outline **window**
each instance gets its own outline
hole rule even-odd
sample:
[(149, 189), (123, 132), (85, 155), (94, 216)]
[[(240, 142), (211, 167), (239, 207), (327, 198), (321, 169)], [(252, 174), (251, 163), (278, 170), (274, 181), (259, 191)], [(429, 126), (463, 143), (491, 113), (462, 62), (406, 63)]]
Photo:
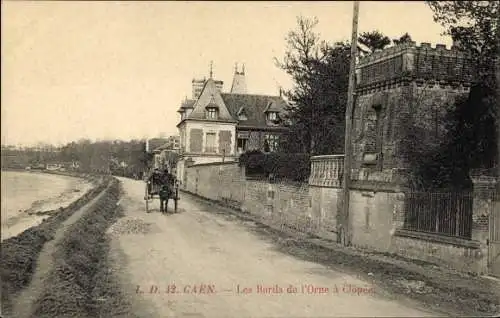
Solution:
[(238, 138), (237, 144), (238, 152), (242, 152), (246, 151), (246, 147), (247, 139), (242, 138)]
[(210, 153), (216, 153), (216, 133), (206, 133), (206, 139), (205, 148), (205, 152)]
[(269, 121), (273, 121), (277, 120), (277, 113), (275, 112), (269, 112), (267, 115), (267, 117)]
[(275, 135), (266, 135), (265, 139), (269, 147), (269, 151), (272, 152), (276, 151), (278, 150), (279, 142), (279, 136)]
[(207, 108), (207, 112), (206, 113), (207, 119), (217, 119), (217, 109), (215, 108)]

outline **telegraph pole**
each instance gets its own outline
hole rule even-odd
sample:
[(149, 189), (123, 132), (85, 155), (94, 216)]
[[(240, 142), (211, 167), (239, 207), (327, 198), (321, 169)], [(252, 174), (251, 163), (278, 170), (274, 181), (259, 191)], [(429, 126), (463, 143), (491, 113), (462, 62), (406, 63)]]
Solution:
[(496, 118), (497, 140), (497, 158), (496, 162), (497, 170), (497, 195), (500, 195), (500, 56), (499, 58), (500, 52), (500, 10), (497, 10), (497, 18), (496, 39), (496, 43), (497, 47), (496, 52), (496, 65), (495, 69), (496, 85)]
[(346, 246), (350, 245), (352, 237), (349, 214), (349, 207), (350, 195), (349, 191), (351, 180), (352, 150), (352, 118), (355, 99), (354, 99), (356, 80), (355, 76), (356, 66), (357, 50), (359, 1), (354, 1), (353, 10), (352, 35), (351, 40), (350, 67), (349, 76), (348, 97), (345, 118), (345, 146), (344, 163), (343, 186), (342, 215), (343, 220), (342, 225), (341, 240), (342, 244)]

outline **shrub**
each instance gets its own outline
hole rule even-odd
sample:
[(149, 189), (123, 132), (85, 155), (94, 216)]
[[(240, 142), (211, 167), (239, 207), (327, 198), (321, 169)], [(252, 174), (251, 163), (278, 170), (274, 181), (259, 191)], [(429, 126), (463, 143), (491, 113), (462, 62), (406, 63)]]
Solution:
[(241, 166), (245, 166), (246, 170), (248, 176), (259, 176), (267, 178), (271, 176), (275, 178), (301, 182), (307, 181), (310, 171), (310, 158), (308, 154), (294, 153), (264, 153), (260, 151), (250, 151), (241, 155), (239, 161)]

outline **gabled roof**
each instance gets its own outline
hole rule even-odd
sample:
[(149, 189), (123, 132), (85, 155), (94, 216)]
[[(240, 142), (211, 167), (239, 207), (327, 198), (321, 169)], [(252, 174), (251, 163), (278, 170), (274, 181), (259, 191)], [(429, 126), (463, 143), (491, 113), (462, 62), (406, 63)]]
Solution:
[(267, 105), (264, 111), (265, 112), (280, 112), (285, 109), (283, 108), (286, 107), (281, 105), (284, 103), (286, 103), (282, 100), (278, 100), (280, 99), (276, 100), (270, 100)]
[(243, 126), (262, 127), (271, 127), (276, 125), (268, 125), (266, 118), (266, 110), (272, 109), (272, 111), (276, 111), (281, 114), (287, 113), (285, 108), (286, 103), (282, 98), (278, 96), (260, 95), (240, 94), (222, 93), (221, 95), (229, 112), (236, 118), (237, 118), (243, 111), (247, 118), (246, 120), (239, 120), (238, 124)]
[(210, 102), (205, 107), (205, 109), (212, 108), (216, 108), (218, 109), (219, 107), (216, 101), (215, 100), (214, 96), (212, 94)]
[(227, 108), (219, 90), (217, 89), (215, 81), (210, 77), (206, 82), (199, 97), (196, 101), (193, 106), (193, 110), (186, 119), (190, 119), (207, 120), (205, 116), (206, 107), (210, 105), (212, 107), (217, 107), (219, 111), (218, 117), (217, 121), (236, 122), (231, 112), (229, 112)]
[(246, 114), (244, 106), (241, 106), (239, 110), (237, 111), (236, 115), (238, 116), (242, 115), (246, 115)]

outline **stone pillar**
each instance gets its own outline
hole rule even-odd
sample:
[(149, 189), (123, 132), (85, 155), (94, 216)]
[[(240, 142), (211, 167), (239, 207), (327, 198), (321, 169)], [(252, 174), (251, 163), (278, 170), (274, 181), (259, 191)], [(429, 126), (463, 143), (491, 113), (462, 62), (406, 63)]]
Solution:
[(496, 190), (497, 178), (493, 176), (478, 175), (476, 176), (471, 176), (473, 183), (473, 204), (472, 227), (472, 232), (471, 236), (472, 240), (478, 241), (480, 244), (480, 255), (477, 255), (481, 258), (479, 271), (483, 273), (487, 271), (487, 263), (489, 232), (489, 225), (490, 215), (493, 211), (495, 202), (493, 201)]

